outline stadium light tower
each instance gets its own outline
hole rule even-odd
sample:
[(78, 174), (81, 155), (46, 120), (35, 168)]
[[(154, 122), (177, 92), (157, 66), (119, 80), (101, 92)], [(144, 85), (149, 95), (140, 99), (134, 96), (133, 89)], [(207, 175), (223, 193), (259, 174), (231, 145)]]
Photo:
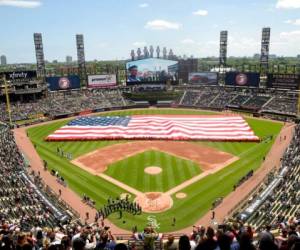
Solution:
[(260, 61), (261, 69), (264, 69), (265, 72), (268, 68), (269, 64), (269, 57), (270, 39), (271, 29), (268, 27), (262, 29), (262, 33), (261, 48), (261, 52)]
[(228, 37), (228, 31), (221, 31), (220, 34), (220, 48), (219, 61), (219, 65), (222, 66), (226, 66), (227, 60), (227, 53)]
[(76, 37), (77, 53), (78, 63), (78, 67), (79, 73), (81, 80), (83, 80), (86, 85), (86, 76), (87, 78), (86, 69), (85, 53), (84, 48), (84, 38), (82, 34), (77, 34)]
[(36, 56), (37, 66), (37, 73), (38, 77), (44, 78), (46, 73), (45, 70), (45, 63), (43, 47), (42, 34), (40, 33), (34, 33), (34, 40)]

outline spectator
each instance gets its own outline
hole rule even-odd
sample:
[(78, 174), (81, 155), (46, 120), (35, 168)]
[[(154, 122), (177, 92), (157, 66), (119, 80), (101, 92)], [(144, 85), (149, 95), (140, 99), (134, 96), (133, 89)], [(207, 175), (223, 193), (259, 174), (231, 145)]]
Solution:
[(250, 233), (244, 232), (243, 232), (240, 237), (240, 242), (239, 240), (240, 248), (240, 249), (247, 250), (256, 250), (255, 246), (253, 245), (251, 235), (248, 234)]
[(173, 235), (169, 235), (168, 238), (167, 242), (164, 243), (164, 250), (177, 250), (177, 245), (174, 241), (174, 237)]
[(199, 243), (196, 249), (199, 250), (215, 250), (217, 247), (217, 241), (213, 238), (215, 237), (215, 233), (213, 229), (214, 228), (208, 227), (206, 233), (206, 238), (204, 240)]
[(191, 246), (189, 238), (187, 235), (184, 235), (180, 237), (178, 245), (178, 250), (187, 250), (192, 249)]

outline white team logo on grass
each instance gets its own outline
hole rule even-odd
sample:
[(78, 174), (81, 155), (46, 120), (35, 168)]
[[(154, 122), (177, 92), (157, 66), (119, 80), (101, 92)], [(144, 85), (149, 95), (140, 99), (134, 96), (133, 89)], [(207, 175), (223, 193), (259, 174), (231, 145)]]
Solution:
[(147, 219), (148, 223), (147, 224), (151, 227), (155, 229), (159, 229), (160, 227), (160, 223), (157, 222), (156, 216), (148, 216)]

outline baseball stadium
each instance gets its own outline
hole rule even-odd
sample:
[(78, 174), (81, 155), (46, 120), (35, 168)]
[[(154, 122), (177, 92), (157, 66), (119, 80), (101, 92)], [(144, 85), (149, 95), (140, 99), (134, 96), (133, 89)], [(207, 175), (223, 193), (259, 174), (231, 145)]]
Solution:
[[(49, 51), (43, 37), (48, 37), (46, 32), (33, 34), (34, 51), (35, 63), (7, 63), (5, 55), (1, 56), (0, 83), (0, 249), (37, 249), (54, 250), (115, 249), (244, 250), (300, 249), (300, 57), (272, 57), (271, 27), (263, 27), (261, 33), (259, 57), (232, 57), (227, 54), (231, 42), (230, 29), (219, 31), (217, 57), (182, 56), (173, 49), (158, 45), (141, 44), (126, 53), (126, 58), (121, 60), (87, 60), (85, 55), (90, 53), (83, 34), (75, 35), (77, 61), (67, 55), (66, 62), (47, 62), (44, 51)], [(16, 1), (0, 1), (0, 13), (9, 8), (13, 12), (20, 7), (26, 9), (45, 8), (47, 1)], [(140, 9), (151, 8), (151, 4), (140, 2)], [(146, 24), (145, 29), (158, 24), (154, 21)], [(199, 10), (193, 16), (207, 16)], [(288, 0), (278, 0), (277, 6)], [(193, 45), (191, 38), (187, 44)], [(178, 29), (170, 24), (171, 29)]]

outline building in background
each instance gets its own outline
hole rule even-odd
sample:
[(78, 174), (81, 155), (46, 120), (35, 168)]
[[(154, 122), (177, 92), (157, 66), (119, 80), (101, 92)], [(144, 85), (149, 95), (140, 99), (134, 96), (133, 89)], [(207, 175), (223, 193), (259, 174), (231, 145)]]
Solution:
[(1, 60), (1, 65), (7, 65), (7, 59), (5, 55), (1, 55), (0, 62)]
[(71, 64), (72, 62), (72, 56), (66, 56), (66, 62), (67, 64)]

